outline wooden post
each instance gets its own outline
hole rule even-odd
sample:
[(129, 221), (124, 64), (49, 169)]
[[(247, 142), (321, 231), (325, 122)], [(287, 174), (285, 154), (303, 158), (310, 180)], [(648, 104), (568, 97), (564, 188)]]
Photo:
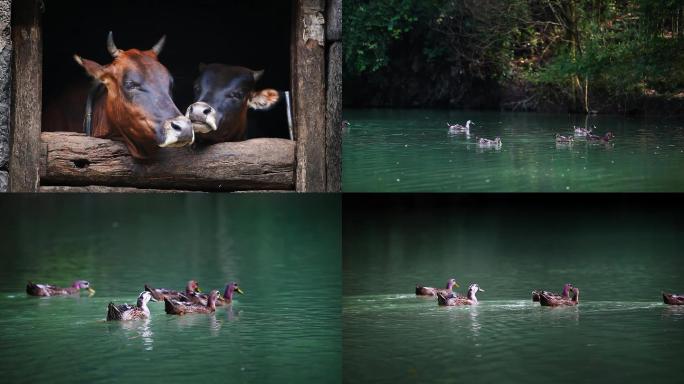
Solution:
[(13, 61), (11, 123), (10, 144), (11, 148), (9, 168), (9, 187), (11, 192), (37, 192), (39, 187), (40, 137), (41, 127), (42, 93), (42, 43), (41, 14), (42, 0), (23, 0), (12, 2), (12, 35), (14, 54)]
[(322, 192), (326, 190), (326, 121), (325, 58), (324, 0), (295, 0), (293, 4), (295, 8), (293, 12), (292, 59), (292, 83), (295, 126), (295, 132), (297, 143), (296, 158), (296, 190), (300, 192)]
[(341, 127), (342, 105), (342, 65), (343, 55), (341, 37), (342, 39), (342, 0), (327, 0), (327, 15), (326, 36), (328, 40), (327, 63), (327, 95), (326, 118), (326, 191), (331, 192), (341, 192), (341, 161), (342, 131)]

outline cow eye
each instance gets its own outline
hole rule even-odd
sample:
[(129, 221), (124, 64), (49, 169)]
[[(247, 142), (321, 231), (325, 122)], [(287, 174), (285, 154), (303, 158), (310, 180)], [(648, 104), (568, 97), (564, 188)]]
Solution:
[(124, 82), (124, 87), (128, 90), (139, 89), (141, 85), (140, 83), (130, 80)]
[(243, 97), (242, 93), (238, 91), (234, 91), (236, 92), (231, 92), (226, 95), (227, 98), (240, 99)]

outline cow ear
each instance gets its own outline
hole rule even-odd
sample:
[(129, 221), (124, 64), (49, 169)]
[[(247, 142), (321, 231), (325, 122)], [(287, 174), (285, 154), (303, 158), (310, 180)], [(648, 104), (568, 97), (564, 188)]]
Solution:
[(207, 65), (208, 64), (206, 64), (202, 62), (201, 62), (198, 67), (199, 68), (199, 72), (201, 73), (206, 69)]
[(274, 89), (264, 89), (264, 90), (253, 92), (252, 95), (248, 101), (248, 107), (257, 110), (266, 110), (274, 106), (278, 101), (280, 97), (278, 91)]
[(264, 74), (264, 70), (260, 70), (256, 71), (253, 71), (253, 78), (255, 83), (259, 81), (263, 75)]
[(96, 79), (101, 80), (105, 72), (105, 68), (101, 65), (91, 60), (85, 59), (75, 54), (74, 56), (75, 61), (84, 68), (89, 75)]

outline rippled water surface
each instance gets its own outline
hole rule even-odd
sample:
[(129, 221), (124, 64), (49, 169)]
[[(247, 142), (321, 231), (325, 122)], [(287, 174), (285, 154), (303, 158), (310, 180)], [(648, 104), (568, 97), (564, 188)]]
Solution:
[[(546, 114), (427, 110), (346, 110), (343, 115), (352, 123), (343, 136), (343, 191), (367, 191), (481, 192), (498, 191), (508, 192), (525, 191), (684, 191), (684, 123), (681, 119), (629, 118), (614, 116), (595, 116), (588, 118), (564, 114)], [(554, 134), (571, 135), (571, 126), (597, 126), (596, 132), (601, 134), (610, 131), (617, 137), (613, 145), (589, 145), (579, 137), (572, 146), (555, 144)], [(471, 128), (471, 137), (448, 134), (446, 122), (465, 124), (469, 118), (477, 124)], [(476, 137), (493, 138), (500, 135), (503, 143), (501, 149), (480, 149), (476, 143)]]
[[(664, 203), (655, 208), (641, 200), (605, 196), (599, 200), (545, 199), (539, 196), (517, 198), (445, 198), (399, 199), (401, 206), (386, 205), (376, 211), (371, 204), (356, 206), (346, 198), (344, 225), (343, 371), (346, 382), (529, 383), (562, 383), (595, 382), (607, 383), (682, 382), (680, 370), (676, 369), (684, 352), (684, 308), (667, 306), (661, 301), (660, 290), (684, 291), (684, 267), (680, 261), (684, 250), (683, 220)], [(415, 284), (443, 287), (449, 277), (454, 277), (462, 286), (456, 290), (464, 295), (469, 283), (476, 282), (487, 291), (478, 293), (479, 306), (439, 307), (435, 299), (414, 296)], [(579, 307), (554, 308), (542, 307), (531, 301), (530, 290), (542, 288), (558, 292), (567, 281), (581, 289)]]
[[(341, 357), (339, 199), (327, 196), (310, 196), (306, 199), (282, 195), (144, 197), (132, 196), (78, 196), (14, 196), (0, 200), (3, 219), (0, 229), (3, 266), (0, 270), (0, 343), (3, 353), (0, 365), (4, 382), (159, 382), (339, 382)], [(245, 293), (229, 308), (219, 308), (214, 315), (171, 316), (164, 313), (163, 303), (149, 303), (152, 315), (149, 321), (104, 322), (108, 302), (133, 303), (145, 284), (181, 289), (190, 278), (197, 279), (204, 291), (223, 287), (227, 280), (237, 280)], [(28, 298), (24, 290), (27, 279), (64, 285), (76, 279), (88, 279), (96, 290), (95, 296)]]

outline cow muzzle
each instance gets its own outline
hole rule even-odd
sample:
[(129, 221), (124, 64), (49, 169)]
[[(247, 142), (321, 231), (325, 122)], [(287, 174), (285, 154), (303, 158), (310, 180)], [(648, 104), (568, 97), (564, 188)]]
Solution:
[(197, 133), (207, 133), (217, 130), (217, 114), (215, 109), (205, 102), (198, 101), (188, 107), (186, 113), (186, 117), (192, 121), (192, 129)]
[(160, 134), (159, 147), (181, 147), (191, 145), (194, 141), (194, 133), (191, 122), (186, 116), (178, 116), (164, 122)]

